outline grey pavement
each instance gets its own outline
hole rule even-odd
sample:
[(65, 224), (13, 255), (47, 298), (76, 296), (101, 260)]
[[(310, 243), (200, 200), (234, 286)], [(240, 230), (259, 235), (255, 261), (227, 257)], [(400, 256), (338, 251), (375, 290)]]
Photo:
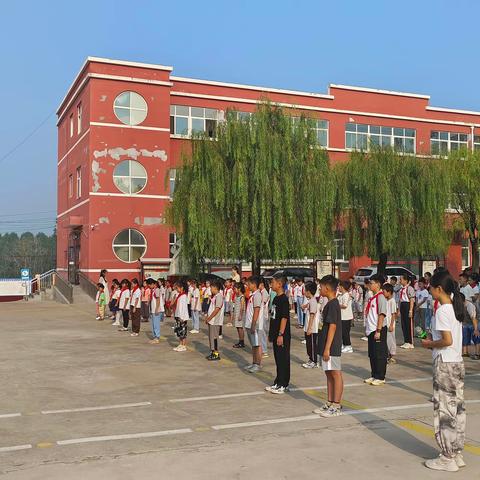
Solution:
[[(300, 366), (305, 359), (305, 346), (300, 343), (302, 331), (293, 328), (292, 357), (292, 393), (275, 397), (262, 389), (274, 379), (274, 362), (272, 357), (265, 359), (263, 372), (255, 375), (244, 372), (243, 367), (249, 359), (249, 350), (240, 351), (230, 348), (237, 338), (234, 327), (225, 327), (220, 362), (207, 362), (208, 342), (204, 327), (199, 335), (189, 335), (189, 352), (177, 353), (171, 350), (176, 344), (170, 320), (162, 325), (162, 342), (157, 346), (148, 345), (149, 324), (142, 322), (142, 332), (137, 339), (120, 332), (107, 321), (96, 322), (92, 304), (62, 305), (47, 301), (2, 304), (0, 319), (2, 326), (0, 413), (0, 474), (9, 479), (62, 479), (239, 478), (315, 478), (340, 474), (362, 479), (398, 478), (410, 475), (425, 479), (448, 475), (427, 470), (421, 462), (438, 454), (432, 432), (430, 353), (419, 348), (412, 351), (399, 351), (397, 364), (389, 368), (385, 387), (371, 387), (361, 383), (369, 372), (366, 344), (360, 340), (360, 325), (353, 330), (354, 354), (343, 355), (346, 415), (332, 419), (321, 419), (310, 412), (325, 400), (325, 379), (322, 370), (305, 370)], [(467, 360), (466, 396), (468, 403), (466, 466), (455, 478), (480, 478), (480, 362)]]

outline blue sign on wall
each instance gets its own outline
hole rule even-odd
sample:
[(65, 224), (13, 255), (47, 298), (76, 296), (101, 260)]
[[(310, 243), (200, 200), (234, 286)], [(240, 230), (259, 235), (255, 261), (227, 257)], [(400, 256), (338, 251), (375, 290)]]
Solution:
[(21, 279), (25, 281), (28, 280), (30, 280), (30, 269), (28, 268), (22, 268), (20, 271)]

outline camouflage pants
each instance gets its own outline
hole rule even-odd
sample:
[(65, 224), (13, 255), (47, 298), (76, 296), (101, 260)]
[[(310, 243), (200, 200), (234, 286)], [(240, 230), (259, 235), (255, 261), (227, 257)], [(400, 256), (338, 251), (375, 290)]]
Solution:
[(435, 437), (443, 455), (449, 458), (453, 458), (457, 453), (463, 450), (464, 446), (466, 422), (466, 417), (464, 397), (464, 384), (465, 370), (463, 362), (443, 362), (440, 355), (434, 360), (433, 375), (434, 423)]

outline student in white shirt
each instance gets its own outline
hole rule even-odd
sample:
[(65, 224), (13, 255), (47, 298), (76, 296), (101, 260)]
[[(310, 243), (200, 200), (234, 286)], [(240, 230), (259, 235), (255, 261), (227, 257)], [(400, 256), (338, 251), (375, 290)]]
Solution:
[(200, 297), (200, 291), (198, 287), (198, 284), (196, 280), (192, 280), (191, 283), (192, 288), (191, 301), (190, 303), (191, 307), (191, 314), (193, 327), (190, 333), (195, 334), (199, 333), (199, 323), (201, 306)]
[(150, 306), (152, 330), (152, 338), (149, 343), (154, 344), (160, 344), (160, 327), (161, 323), (164, 319), (165, 311), (165, 289), (162, 283), (151, 278), (147, 280), (147, 284), (151, 291), (151, 302)]
[(112, 295), (112, 299), (110, 308), (112, 312), (116, 315), (114, 317), (114, 321), (112, 322), (112, 326), (120, 326), (122, 318), (122, 311), (119, 306), (119, 302), (121, 291), (121, 287), (119, 283), (114, 281), (113, 286), (114, 284), (114, 289)]
[(248, 299), (245, 322), (245, 330), (252, 348), (252, 364), (247, 365), (244, 369), (250, 373), (255, 373), (261, 370), (261, 363), (262, 355), (260, 343), (259, 332), (263, 327), (263, 305), (261, 292), (259, 291), (260, 279), (258, 276), (251, 276), (247, 281), (247, 286), (252, 293)]
[(182, 281), (178, 281), (175, 285), (175, 289), (177, 293), (175, 301), (175, 310), (174, 314), (175, 318), (175, 326), (174, 330), (176, 335), (179, 340), (179, 345), (172, 350), (178, 352), (185, 352), (187, 349), (186, 344), (188, 320), (189, 320), (187, 297), (188, 289), (186, 282)]
[(220, 328), (223, 324), (224, 320), (224, 313), (225, 305), (224, 296), (221, 290), (222, 288), (222, 284), (220, 280), (214, 280), (211, 284), (212, 300), (210, 303), (208, 314), (204, 321), (208, 325), (209, 341), (211, 353), (207, 356), (207, 360), (212, 361), (220, 360), (220, 357), (218, 349), (218, 340), (220, 337)]
[(269, 320), (269, 310), (270, 296), (265, 279), (261, 277), (259, 288), (262, 298), (263, 320), (263, 328), (259, 332), (261, 346), (262, 352), (262, 357), (267, 359), (268, 355), (268, 342)]
[(341, 309), (342, 329), (342, 353), (353, 353), (350, 336), (350, 332), (353, 320), (352, 297), (349, 292), (351, 285), (349, 281), (341, 281), (339, 284), (339, 293), (337, 296)]
[(387, 301), (387, 314), (386, 318), (387, 334), (388, 362), (390, 364), (396, 363), (395, 354), (396, 356), (396, 343), (395, 330), (397, 314), (397, 303), (395, 299), (395, 290), (393, 285), (389, 283), (385, 283), (382, 287), (382, 291)]
[(303, 328), (305, 321), (305, 313), (302, 307), (304, 304), (304, 296), (305, 292), (304, 288), (303, 279), (299, 278), (296, 282), (294, 289), (294, 296), (297, 308), (297, 313), (298, 323), (297, 328)]
[(418, 288), (415, 293), (416, 303), (416, 331), (418, 328), (418, 336), (422, 336), (426, 329), (426, 320), (427, 314), (429, 293), (425, 286), (426, 282), (424, 278), (420, 278), (418, 282)]
[[(366, 279), (364, 284), (365, 290), (365, 294), (363, 304), (363, 324), (365, 328), (366, 326), (366, 305), (367, 307), (369, 301), (373, 296), (373, 294), (370, 287), (370, 280)], [(365, 334), (361, 339), (361, 340), (366, 341), (368, 341), (368, 338)]]
[(440, 303), (432, 322), (432, 332), (427, 339), (422, 340), (422, 346), (431, 349), (433, 354), (433, 389), (434, 421), (435, 437), (441, 452), (440, 456), (425, 462), (425, 466), (430, 469), (448, 471), (457, 471), (465, 465), (462, 453), (464, 446), (466, 419), (464, 396), (464, 385), (465, 369), (462, 357), (462, 323), (465, 318), (465, 307), (457, 284), (447, 271), (441, 271), (434, 274), (431, 280), (430, 286), (432, 297)]
[(132, 280), (132, 286), (130, 308), (130, 314), (132, 321), (132, 331), (131, 336), (136, 337), (139, 335), (141, 322), (141, 291), (139, 283), (136, 278)]
[(129, 280), (123, 279), (121, 283), (121, 288), (119, 300), (119, 307), (122, 313), (123, 321), (123, 327), (120, 328), (119, 331), (128, 331), (129, 320), (130, 310), (130, 289), (131, 285)]
[(317, 299), (316, 299), (315, 295), (317, 291), (316, 284), (313, 282), (307, 282), (305, 285), (305, 296), (307, 300), (307, 305), (304, 331), (305, 333), (306, 347), (308, 359), (301, 367), (308, 369), (318, 368), (318, 336), (320, 313)]
[(404, 344), (399, 348), (408, 349), (414, 349), (413, 338), (413, 324), (415, 300), (415, 291), (411, 284), (410, 280), (407, 275), (401, 275), (400, 279), (400, 283), (402, 287), (399, 294), (399, 300), (400, 304), (399, 307), (401, 320), (401, 324), (404, 338)]

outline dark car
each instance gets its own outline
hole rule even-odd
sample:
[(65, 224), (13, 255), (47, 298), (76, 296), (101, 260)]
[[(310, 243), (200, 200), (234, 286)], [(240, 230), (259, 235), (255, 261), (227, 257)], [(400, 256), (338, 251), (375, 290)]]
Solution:
[(173, 283), (180, 280), (186, 281), (193, 278), (197, 280), (198, 282), (203, 283), (207, 281), (211, 282), (214, 280), (220, 280), (223, 284), (225, 280), (221, 277), (217, 275), (209, 273), (205, 273), (201, 272), (196, 274), (188, 275), (172, 275), (167, 277), (167, 280)]
[(267, 279), (271, 279), (274, 275), (279, 274), (284, 275), (288, 280), (300, 278), (305, 281), (305, 279), (315, 279), (315, 274), (314, 270), (309, 268), (303, 267), (283, 267), (285, 268), (266, 269), (262, 272), (262, 276)]

